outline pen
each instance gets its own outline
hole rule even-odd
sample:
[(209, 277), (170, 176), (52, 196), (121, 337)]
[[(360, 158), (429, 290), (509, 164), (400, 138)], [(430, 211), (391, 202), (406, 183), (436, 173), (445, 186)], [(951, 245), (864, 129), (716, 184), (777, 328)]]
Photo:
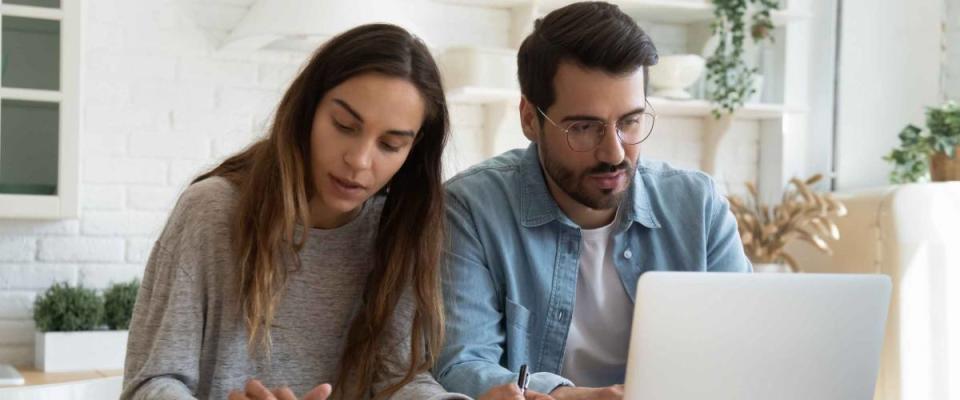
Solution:
[(517, 386), (520, 388), (522, 396), (523, 394), (524, 396), (528, 385), (529, 375), (527, 371), (527, 364), (522, 364), (518, 375), (518, 379)]

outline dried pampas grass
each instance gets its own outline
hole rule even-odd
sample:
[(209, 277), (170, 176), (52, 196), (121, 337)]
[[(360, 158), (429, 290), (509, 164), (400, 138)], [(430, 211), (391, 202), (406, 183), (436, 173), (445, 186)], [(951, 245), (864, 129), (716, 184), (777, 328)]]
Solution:
[(832, 254), (826, 239), (838, 240), (840, 233), (835, 223), (830, 218), (834, 216), (841, 217), (846, 215), (847, 211), (843, 204), (835, 199), (828, 193), (815, 193), (808, 187), (824, 177), (818, 173), (804, 181), (797, 178), (791, 179), (784, 192), (781, 203), (772, 207), (760, 203), (756, 187), (751, 183), (746, 184), (751, 197), (745, 200), (737, 196), (728, 196), (731, 211), (735, 217), (746, 254), (753, 263), (786, 263), (793, 272), (801, 271), (796, 259), (784, 252), (785, 245), (795, 239), (806, 242), (828, 254)]

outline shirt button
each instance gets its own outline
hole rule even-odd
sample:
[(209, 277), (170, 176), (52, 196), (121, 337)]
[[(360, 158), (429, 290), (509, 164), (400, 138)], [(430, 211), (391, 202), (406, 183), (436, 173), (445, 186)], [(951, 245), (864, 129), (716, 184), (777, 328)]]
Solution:
[(628, 248), (623, 254), (623, 256), (627, 259), (631, 259), (632, 257), (632, 253)]
[(563, 312), (561, 311), (560, 310), (557, 314), (557, 318), (558, 320), (562, 320), (563, 318)]

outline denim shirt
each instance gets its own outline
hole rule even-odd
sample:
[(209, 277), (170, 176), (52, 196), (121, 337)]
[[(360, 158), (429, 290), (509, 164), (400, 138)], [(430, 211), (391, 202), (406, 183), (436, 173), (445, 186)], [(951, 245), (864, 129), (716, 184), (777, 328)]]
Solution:
[[(446, 212), (448, 234), (442, 277), (446, 311), (446, 341), (433, 372), (446, 389), (476, 397), (493, 386), (515, 381), (522, 363), (532, 372), (529, 388), (547, 394), (558, 386), (574, 384), (558, 375), (563, 365), (564, 348), (574, 308), (580, 256), (581, 230), (561, 210), (549, 192), (542, 172), (536, 144), (524, 149), (513, 150), (473, 167), (448, 181)], [(611, 241), (617, 272), (631, 301), (635, 301), (637, 280), (643, 272), (655, 270), (747, 272), (751, 270), (726, 200), (718, 193), (712, 179), (704, 173), (671, 168), (664, 163), (641, 160), (622, 204)]]

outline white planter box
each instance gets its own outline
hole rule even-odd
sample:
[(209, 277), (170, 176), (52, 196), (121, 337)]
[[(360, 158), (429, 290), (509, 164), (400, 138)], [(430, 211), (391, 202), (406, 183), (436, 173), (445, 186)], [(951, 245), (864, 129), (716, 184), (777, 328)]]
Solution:
[(59, 372), (93, 370), (114, 370), (123, 368), (127, 345), (128, 331), (117, 331), (42, 332), (36, 332), (35, 337), (35, 367), (39, 370), (47, 372)]

